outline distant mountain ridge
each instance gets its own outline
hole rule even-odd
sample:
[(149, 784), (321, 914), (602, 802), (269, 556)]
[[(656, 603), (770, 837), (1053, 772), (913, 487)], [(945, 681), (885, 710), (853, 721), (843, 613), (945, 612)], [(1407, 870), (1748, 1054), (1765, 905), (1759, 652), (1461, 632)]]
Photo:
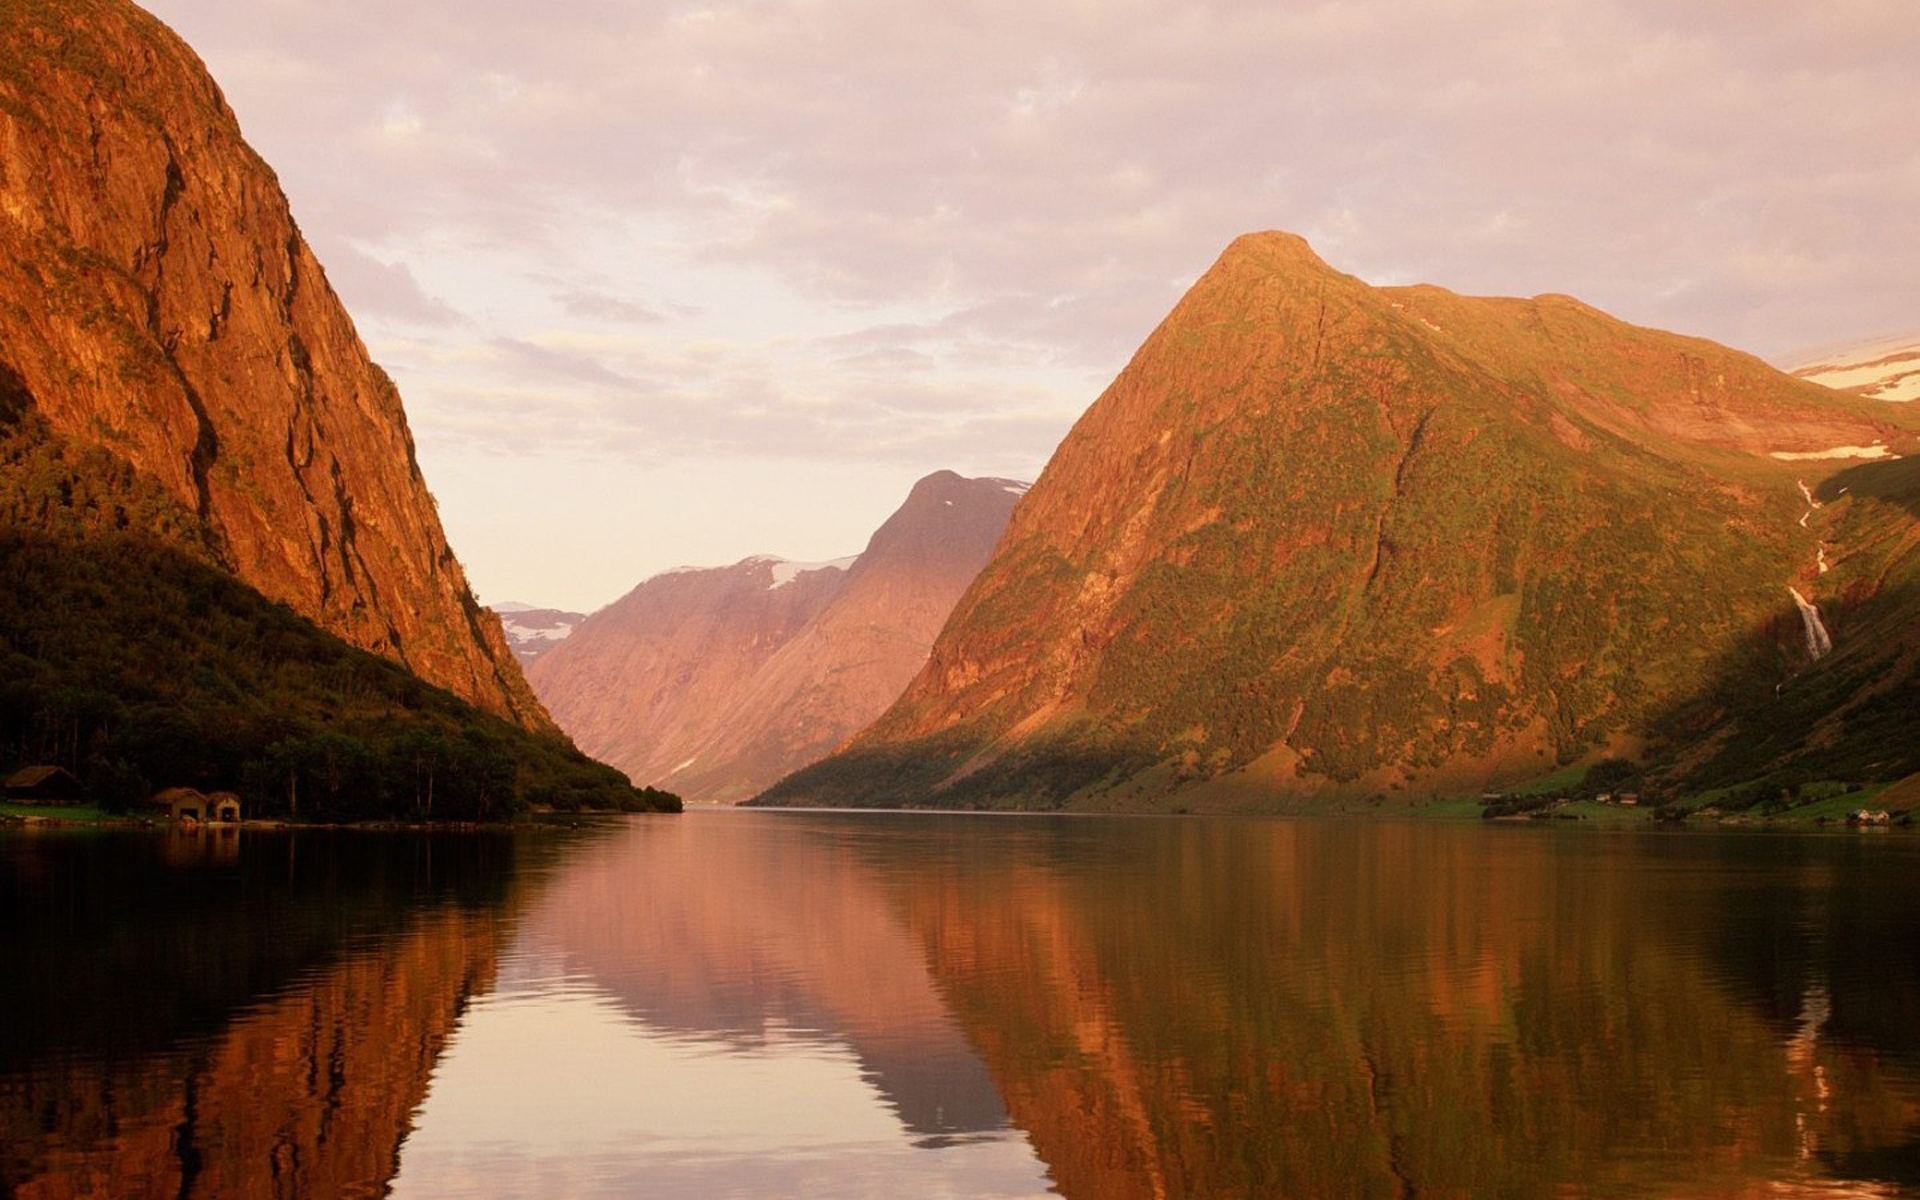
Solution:
[(920, 480), (859, 556), (822, 563), (800, 563), (759, 555), (727, 567), (679, 569), (653, 577), (613, 604), (587, 617), (569, 636), (529, 666), (533, 686), (564, 729), (588, 752), (691, 801), (735, 802), (827, 752), (880, 713), (918, 669), (953, 604), (990, 554), (1026, 484), (1002, 479), (968, 479), (944, 470)]
[[(1063, 442), (902, 698), (836, 755), (770, 788), (762, 804), (1266, 808), (1340, 800), (1393, 804), (1502, 786), (1606, 753), (1640, 757), (1697, 781), (1732, 782), (1827, 768), (1873, 779), (1920, 769), (1912, 720), (1920, 577), (1914, 421), (1903, 407), (1839, 396), (1709, 342), (1626, 325), (1566, 296), (1476, 300), (1433, 287), (1374, 288), (1328, 267), (1297, 237), (1271, 233), (1238, 239), (1188, 293)], [(1833, 647), (1809, 654), (1816, 619)]]

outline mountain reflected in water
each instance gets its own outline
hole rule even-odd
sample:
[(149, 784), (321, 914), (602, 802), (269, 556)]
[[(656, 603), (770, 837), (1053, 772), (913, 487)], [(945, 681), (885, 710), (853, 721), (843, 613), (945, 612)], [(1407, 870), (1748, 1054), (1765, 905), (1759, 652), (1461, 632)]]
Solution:
[(1820, 1192), (1899, 1195), (1920, 1180), (1920, 845), (1899, 836), (1654, 835), (1422, 824), (735, 812), (632, 821), (579, 839), (255, 836), (232, 848), (159, 839), (0, 838), (7, 933), (27, 968), (0, 982), (0, 1111), (6, 1186), (18, 1194), (308, 1195), (965, 1195), (1174, 1196)]
[(1612, 1191), (1719, 1190), (1839, 1178), (1895, 1184), (1920, 1183), (1919, 917), (1912, 846), (1762, 838), (1622, 837), (1405, 825), (1261, 822), (1034, 822), (988, 853), (968, 836), (942, 837), (949, 865), (899, 893), (941, 982), (1014, 1113), (1067, 1195), (1539, 1194), (1565, 1185)]
[(560, 952), (568, 969), (590, 977), (636, 1019), (656, 1030), (753, 1049), (773, 1039), (827, 1041), (846, 1046), (910, 1132), (934, 1140), (1007, 1129), (1010, 1117), (986, 1071), (939, 993), (918, 938), (907, 928), (882, 871), (813, 837), (734, 836), (701, 822), (655, 823), (634, 836), (598, 846), (575, 862), (529, 914), (523, 928), (527, 943)]
[(0, 895), (9, 965), (0, 988), (0, 1121), (6, 1148), (0, 1179), (13, 1196), (340, 1196), (382, 1194), (442, 1047), (470, 996), (489, 989), (500, 945), (500, 919), (520, 853), (512, 839), (212, 830), (194, 834), (31, 835), (0, 838)]

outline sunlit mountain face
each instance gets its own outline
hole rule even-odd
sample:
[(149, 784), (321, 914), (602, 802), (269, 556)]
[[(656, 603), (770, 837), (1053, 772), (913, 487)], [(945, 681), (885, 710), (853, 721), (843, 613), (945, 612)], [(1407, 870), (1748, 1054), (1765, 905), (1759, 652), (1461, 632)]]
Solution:
[(1237, 240), (1176, 307), (1063, 442), (900, 702), (834, 757), (771, 788), (762, 803), (1236, 810), (1352, 803), (1403, 808), (1441, 795), (1476, 795), (1612, 755), (1641, 764), (1652, 787), (1789, 786), (1798, 778), (1890, 780), (1920, 768), (1901, 710), (1916, 701), (1912, 654), (1920, 622), (1920, 556), (1910, 535), (1920, 495), (1914, 414), (1905, 406), (1834, 393), (1710, 342), (1627, 325), (1566, 296), (1478, 300), (1433, 287), (1374, 288), (1328, 267), (1298, 238), (1267, 233)]

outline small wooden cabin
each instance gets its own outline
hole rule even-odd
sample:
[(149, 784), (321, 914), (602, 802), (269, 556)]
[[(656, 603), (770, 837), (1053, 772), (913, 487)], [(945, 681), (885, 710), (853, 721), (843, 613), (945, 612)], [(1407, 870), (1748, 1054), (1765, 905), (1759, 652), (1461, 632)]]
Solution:
[(8, 777), (3, 785), (7, 801), (26, 804), (73, 804), (83, 801), (83, 789), (76, 777), (60, 766), (27, 766)]

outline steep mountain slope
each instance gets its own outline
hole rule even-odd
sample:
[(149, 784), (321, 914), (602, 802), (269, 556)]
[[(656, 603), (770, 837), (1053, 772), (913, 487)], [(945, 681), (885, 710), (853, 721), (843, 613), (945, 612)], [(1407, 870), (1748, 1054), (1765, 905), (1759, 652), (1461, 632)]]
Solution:
[(219, 565), (355, 646), (373, 651), (481, 706), (531, 728), (549, 727), (490, 617), (474, 602), (422, 480), (398, 394), (367, 353), (293, 221), (272, 171), (245, 145), (232, 112), (192, 51), (156, 20), (124, 0), (72, 0), (61, 4), (13, 3), (0, 8), (0, 319), (0, 370), (55, 435), (108, 452), (151, 480), (203, 522)]
[(371, 363), (292, 222), (271, 171), (242, 143), (233, 117), (189, 49), (148, 15), (119, 0), (0, 5), (0, 408), (0, 766), (54, 762), (76, 773), (90, 799), (121, 808), (173, 784), (242, 792), (250, 816), (498, 819), (530, 807), (672, 808), (672, 797), (636, 792), (615, 770), (585, 759), (550, 723), (507, 651), (498, 624), (474, 602), (420, 476), (397, 393)]
[(510, 602), (493, 606), (494, 612), (498, 615), (508, 644), (514, 655), (523, 665), (536, 659), (568, 637), (586, 616), (581, 613)]
[(1920, 333), (1833, 347), (1806, 357), (1786, 367), (1792, 375), (1829, 387), (1874, 399), (1900, 402), (1920, 400)]
[(842, 752), (770, 790), (762, 802), (1116, 807), (1169, 803), (1269, 807), (1331, 797), (1411, 797), (1496, 786), (1606, 751), (1642, 753), (1655, 733), (1710, 741), (1823, 671), (1809, 657), (1791, 586), (1840, 628), (1890, 598), (1897, 565), (1913, 558), (1911, 519), (1896, 503), (1860, 497), (1813, 511), (1802, 498), (1848, 464), (1916, 448), (1904, 409), (1835, 395), (1708, 342), (1627, 326), (1569, 298), (1467, 299), (1433, 287), (1376, 289), (1328, 268), (1298, 238), (1269, 233), (1239, 239), (1185, 297), (1063, 443), (904, 696)]
[(678, 571), (655, 577), (581, 624), (576, 633), (529, 667), (530, 679), (559, 722), (590, 753), (692, 800), (734, 802), (822, 755), (881, 713), (919, 669), (950, 608), (990, 554), (1025, 484), (939, 472), (920, 481), (857, 558), (828, 564), (798, 564), (758, 557), (724, 568)]

